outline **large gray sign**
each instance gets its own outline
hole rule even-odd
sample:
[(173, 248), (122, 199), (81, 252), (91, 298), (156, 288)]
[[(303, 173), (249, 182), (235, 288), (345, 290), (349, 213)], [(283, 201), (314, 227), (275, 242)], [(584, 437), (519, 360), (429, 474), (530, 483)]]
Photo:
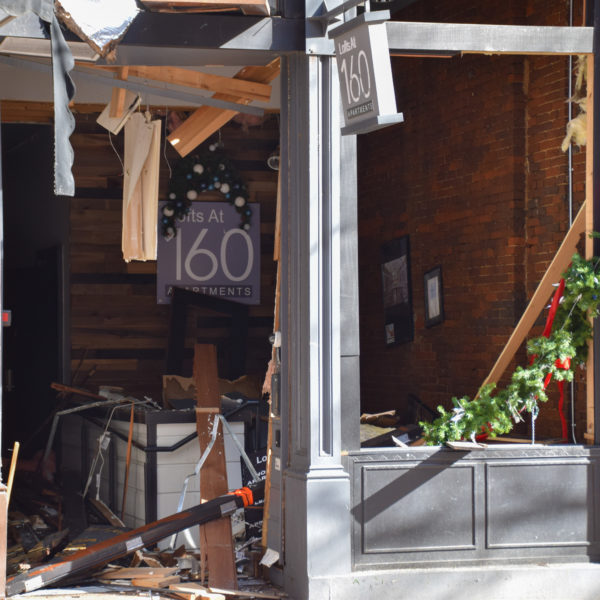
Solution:
[(385, 20), (389, 15), (386, 10), (380, 13), (365, 13), (329, 32), (329, 36), (334, 39), (345, 125), (341, 134), (363, 133), (402, 121), (402, 114), (396, 112), (396, 105)]
[[(177, 235), (168, 241), (158, 232), (157, 303), (170, 303), (170, 297), (174, 286), (224, 299), (250, 304), (260, 304), (260, 205), (254, 202), (248, 205), (252, 210), (251, 227), (247, 232), (239, 227), (240, 218), (236, 208), (226, 203), (212, 202), (193, 202), (190, 211), (184, 220), (177, 221)], [(162, 208), (166, 202), (160, 202), (158, 215), (162, 215)]]

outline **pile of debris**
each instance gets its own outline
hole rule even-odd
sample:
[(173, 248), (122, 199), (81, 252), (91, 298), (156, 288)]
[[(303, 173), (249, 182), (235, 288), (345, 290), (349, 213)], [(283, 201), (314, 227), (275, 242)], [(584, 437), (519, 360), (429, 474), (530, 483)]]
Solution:
[[(227, 423), (227, 413), (238, 415), (248, 403), (219, 392), (214, 348), (196, 347), (194, 381), (184, 381), (187, 395), (193, 383), (192, 405), (182, 409), (160, 406), (148, 399), (141, 402), (113, 391), (102, 395), (58, 384), (51, 385), (64, 396), (46, 425), (51, 425), (47, 445), (30, 461), (20, 461), (18, 474), (12, 487), (18, 447), (14, 451), (9, 476), (9, 506), (6, 596), (35, 595), (70, 597), (93, 594), (158, 595), (179, 600), (234, 598), (280, 598), (285, 595), (261, 579), (264, 550), (261, 546), (262, 503), (264, 499), (264, 471), (258, 473), (240, 441), (235, 436)], [(185, 478), (177, 512), (136, 528), (126, 527), (124, 521), (127, 489), (135, 419), (145, 414), (178, 413), (182, 410), (192, 413), (200, 446), (195, 471)], [(103, 464), (102, 447), (116, 410), (130, 414), (129, 436), (125, 436), (127, 459), (122, 484), (123, 506), (120, 519), (102, 499), (100, 471), (93, 460), (84, 488), (81, 476), (65, 476), (75, 471), (62, 471), (63, 480), (56, 483), (53, 445), (60, 418), (108, 410), (108, 415), (98, 421), (102, 432), (98, 440), (98, 454)], [(227, 429), (248, 472), (239, 489), (228, 491), (223, 431)], [(185, 494), (190, 477), (198, 477), (199, 494), (196, 506), (183, 508)], [(233, 534), (230, 518), (234, 515), (243, 521), (242, 533)], [(199, 542), (194, 540), (189, 530), (200, 525)], [(187, 544), (176, 548), (177, 537), (182, 532)], [(89, 493), (91, 480), (96, 481), (96, 494)], [(260, 511), (260, 517), (252, 518), (250, 510)], [(85, 403), (74, 401), (71, 396), (85, 398)], [(63, 453), (77, 452), (62, 445)], [(128, 525), (136, 521), (130, 513)], [(166, 550), (164, 540), (171, 540)]]
[[(239, 543), (236, 549), (237, 578), (240, 589), (222, 589), (204, 585), (208, 575), (199, 554), (182, 546), (174, 550), (162, 551), (154, 550), (155, 543), (189, 527), (214, 521), (261, 500), (264, 489), (263, 483), (243, 488), (133, 530), (128, 529), (101, 500), (89, 499), (86, 504), (88, 521), (93, 523), (72, 539), (68, 528), (64, 527), (68, 501), (58, 489), (38, 475), (19, 476), (20, 485), (15, 489), (9, 513), (6, 596), (26, 594), (59, 584), (70, 586), (60, 590), (60, 595), (69, 597), (92, 593), (138, 595), (142, 592), (154, 591), (158, 595), (182, 600), (240, 598), (280, 598), (285, 595), (260, 579), (260, 540), (255, 538)], [(59, 590), (44, 590), (51, 595)]]

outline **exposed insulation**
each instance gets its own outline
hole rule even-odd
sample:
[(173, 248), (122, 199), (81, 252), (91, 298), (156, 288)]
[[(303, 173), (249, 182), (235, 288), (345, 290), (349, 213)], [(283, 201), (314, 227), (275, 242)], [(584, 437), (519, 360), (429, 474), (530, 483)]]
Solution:
[(585, 54), (577, 57), (575, 72), (576, 77), (573, 96), (568, 101), (578, 104), (579, 110), (579, 114), (568, 122), (566, 128), (566, 134), (561, 145), (563, 153), (568, 149), (570, 144), (573, 143), (578, 146), (582, 146), (586, 144), (587, 129), (586, 94), (587, 72), (587, 62)]

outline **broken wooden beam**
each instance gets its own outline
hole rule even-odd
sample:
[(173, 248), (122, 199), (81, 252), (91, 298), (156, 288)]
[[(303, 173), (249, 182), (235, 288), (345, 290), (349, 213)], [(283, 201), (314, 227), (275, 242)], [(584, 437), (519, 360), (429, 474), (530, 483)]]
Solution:
[(202, 12), (214, 10), (226, 10), (237, 9), (241, 10), (243, 14), (250, 15), (263, 15), (268, 16), (270, 13), (270, 8), (268, 0), (232, 0), (228, 1), (218, 0), (141, 0), (143, 5), (148, 9), (152, 11), (167, 12)]
[[(168, 136), (169, 141), (181, 156), (185, 156), (195, 149), (202, 142), (232, 119), (239, 111), (224, 109), (206, 105), (199, 108), (181, 125)], [(246, 67), (238, 72), (234, 78), (266, 84), (272, 82), (280, 73), (280, 60), (279, 58), (264, 66), (258, 66)], [(238, 95), (223, 94), (217, 93), (212, 98), (243, 104), (250, 104), (249, 100)]]
[[(211, 433), (213, 420), (218, 418), (220, 411), (220, 395), (217, 364), (217, 351), (214, 345), (196, 343), (194, 351), (193, 376), (196, 388), (196, 420), (201, 456), (211, 442)], [(201, 563), (203, 568), (208, 563), (208, 584), (237, 589), (235, 553), (230, 519), (221, 519), (200, 526)], [(212, 447), (200, 471), (200, 497), (213, 497), (227, 492), (228, 488), (223, 432), (221, 428), (218, 433)]]
[[(234, 95), (251, 100), (267, 102), (271, 99), (272, 88), (269, 84), (232, 77), (228, 77), (179, 67), (145, 66), (129, 66), (128, 76), (144, 79), (219, 93)], [(103, 66), (94, 66), (95, 69), (107, 71), (116, 71), (121, 67)]]
[(497, 383), (508, 366), (516, 352), (523, 342), (531, 329), (551, 294), (553, 288), (553, 284), (559, 281), (563, 273), (568, 267), (572, 257), (576, 253), (578, 244), (585, 229), (586, 202), (584, 202), (567, 234), (539, 284), (526, 309), (493, 367), (482, 386), (492, 383)]
[(144, 547), (149, 546), (173, 534), (188, 528), (230, 515), (238, 509), (249, 505), (262, 498), (264, 491), (263, 481), (244, 489), (250, 493), (227, 494), (146, 525), (131, 531), (123, 533), (73, 553), (62, 561), (37, 567), (25, 573), (10, 577), (6, 583), (6, 595), (10, 596), (43, 588), (65, 578), (88, 572), (121, 557), (132, 553)]

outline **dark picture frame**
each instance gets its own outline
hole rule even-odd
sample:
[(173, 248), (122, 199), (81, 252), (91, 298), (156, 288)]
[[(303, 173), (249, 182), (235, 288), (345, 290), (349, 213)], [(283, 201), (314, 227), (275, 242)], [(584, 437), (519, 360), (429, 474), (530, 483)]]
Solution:
[(424, 288), (425, 310), (425, 326), (429, 328), (444, 322), (443, 292), (442, 273), (441, 266), (436, 266), (424, 274)]
[(409, 235), (382, 244), (382, 262), (381, 267), (385, 341), (386, 345), (390, 346), (408, 342), (414, 340), (414, 331), (410, 263)]

